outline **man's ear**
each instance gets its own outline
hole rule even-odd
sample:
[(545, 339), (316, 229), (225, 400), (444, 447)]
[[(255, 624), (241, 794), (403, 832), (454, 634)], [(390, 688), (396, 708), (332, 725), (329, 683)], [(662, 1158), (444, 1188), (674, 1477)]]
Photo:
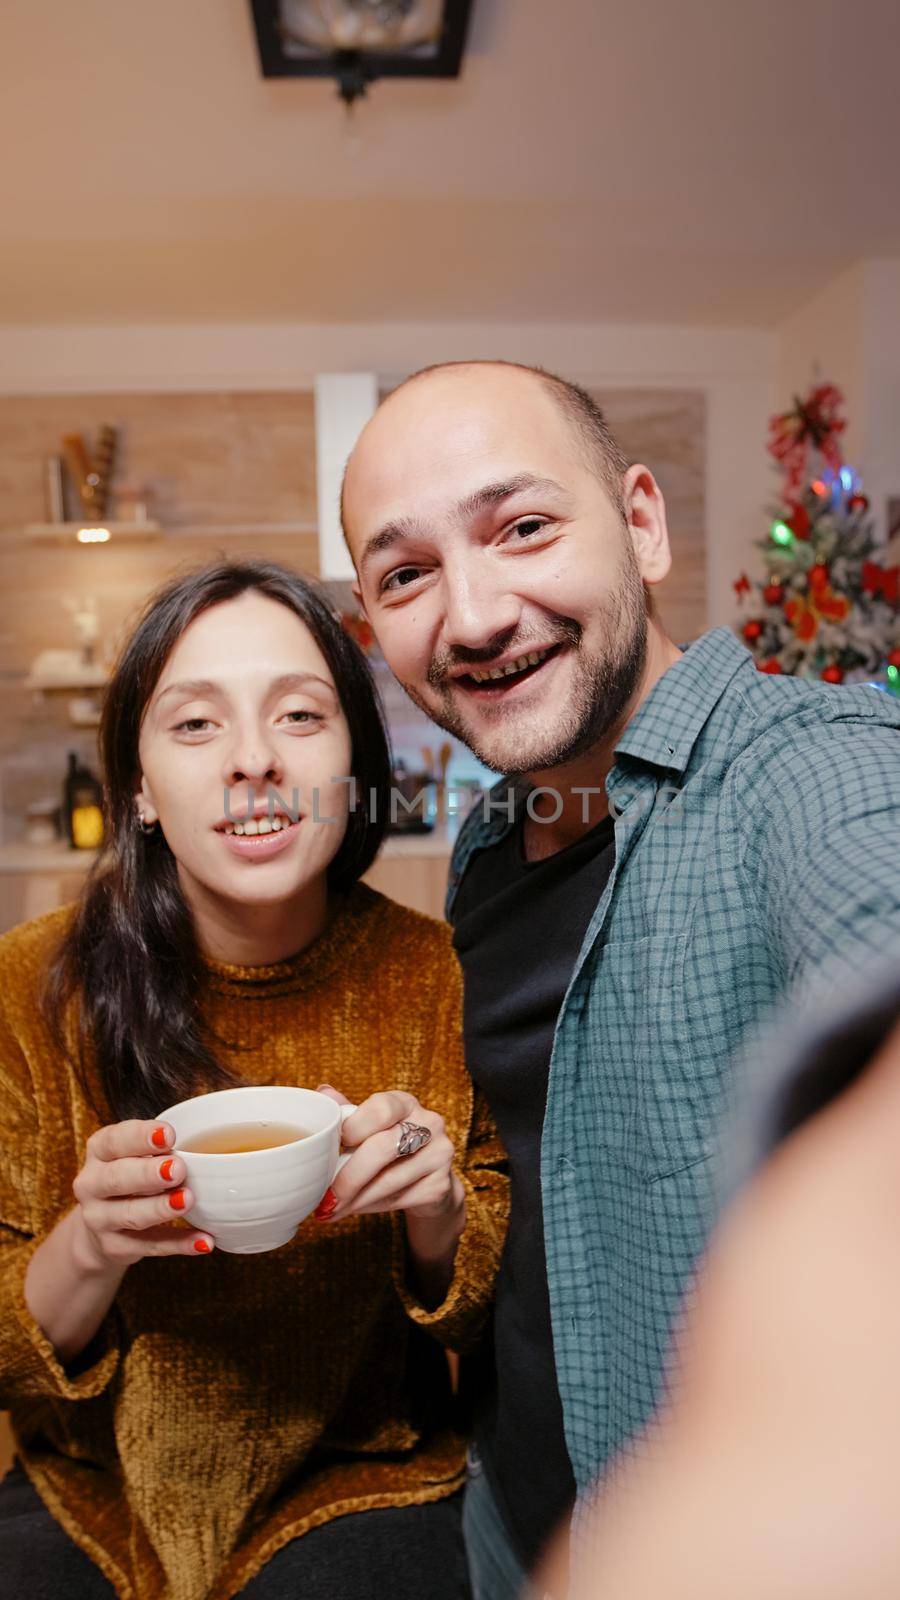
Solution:
[(648, 468), (639, 462), (629, 467), (622, 480), (622, 487), (625, 515), (641, 577), (645, 583), (652, 585), (659, 583), (668, 575), (672, 564), (664, 498), (655, 478)]

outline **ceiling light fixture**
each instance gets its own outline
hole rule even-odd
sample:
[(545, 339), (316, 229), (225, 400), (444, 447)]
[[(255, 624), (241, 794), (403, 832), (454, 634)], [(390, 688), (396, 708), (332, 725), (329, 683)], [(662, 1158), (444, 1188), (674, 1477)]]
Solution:
[(250, 0), (264, 77), (337, 77), (339, 93), (348, 106), (365, 94), (368, 84), (380, 77), (455, 77), (459, 75), (472, 0)]

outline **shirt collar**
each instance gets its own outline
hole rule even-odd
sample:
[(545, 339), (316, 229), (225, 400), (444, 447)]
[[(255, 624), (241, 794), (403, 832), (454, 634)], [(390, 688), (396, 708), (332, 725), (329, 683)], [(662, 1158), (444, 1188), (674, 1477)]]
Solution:
[(709, 716), (737, 671), (752, 659), (728, 625), (706, 633), (688, 647), (679, 659), (663, 674), (631, 719), (616, 747), (616, 755), (627, 755), (663, 768), (683, 773), (687, 768), (696, 741)]

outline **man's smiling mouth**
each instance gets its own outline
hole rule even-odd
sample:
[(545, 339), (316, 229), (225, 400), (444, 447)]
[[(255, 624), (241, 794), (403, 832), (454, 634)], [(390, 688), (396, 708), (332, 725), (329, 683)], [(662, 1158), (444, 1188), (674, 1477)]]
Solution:
[(492, 694), (501, 693), (533, 676), (550, 660), (554, 658), (565, 646), (561, 642), (535, 651), (525, 652), (500, 665), (484, 667), (474, 667), (452, 679), (453, 684), (470, 692), (476, 691)]

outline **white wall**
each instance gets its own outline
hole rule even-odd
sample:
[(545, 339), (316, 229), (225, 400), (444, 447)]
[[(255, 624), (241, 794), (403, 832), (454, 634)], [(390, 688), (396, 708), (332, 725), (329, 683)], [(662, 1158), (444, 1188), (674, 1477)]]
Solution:
[(847, 401), (848, 423), (844, 448), (845, 456), (859, 465), (863, 441), (866, 435), (864, 361), (862, 345), (865, 293), (865, 271), (863, 263), (858, 263), (833, 280), (781, 324), (778, 331), (778, 410), (786, 409), (794, 395), (804, 395), (814, 381), (832, 381), (841, 388)]
[(866, 487), (882, 528), (886, 534), (885, 510), (888, 499), (900, 499), (900, 260), (879, 260), (866, 263), (866, 315), (863, 333), (863, 359), (866, 376), (866, 424), (865, 455)]
[(776, 394), (776, 340), (767, 331), (695, 329), (643, 325), (563, 324), (497, 325), (466, 324), (260, 325), (0, 328), (0, 393), (19, 393), (308, 388), (319, 371), (372, 370), (389, 383), (419, 366), (439, 360), (494, 356), (540, 364), (588, 385), (697, 388), (706, 395), (708, 424), (707, 518), (709, 622), (729, 622), (734, 610), (731, 582), (744, 566), (752, 572), (759, 563), (753, 540), (761, 536), (773, 483), (765, 454), (766, 425)]
[(847, 399), (848, 423), (844, 446), (845, 457), (861, 473), (880, 533), (885, 531), (885, 510), (888, 497), (900, 497), (900, 260), (863, 260), (837, 277), (779, 328), (778, 361), (778, 406), (787, 406), (793, 394), (803, 392), (815, 376), (837, 382)]

